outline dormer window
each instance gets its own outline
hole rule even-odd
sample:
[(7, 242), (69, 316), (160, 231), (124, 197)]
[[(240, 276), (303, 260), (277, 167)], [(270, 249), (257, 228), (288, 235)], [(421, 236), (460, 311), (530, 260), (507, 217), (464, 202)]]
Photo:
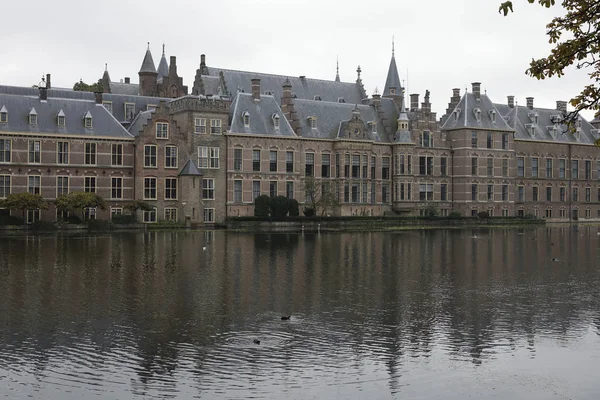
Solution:
[(531, 136), (535, 136), (535, 125), (533, 124), (528, 124), (526, 125), (528, 129)]
[(29, 124), (32, 125), (37, 125), (38, 121), (38, 116), (36, 111), (35, 108), (32, 108), (29, 113)]
[(319, 95), (315, 95), (314, 98), (315, 101), (321, 101), (321, 96)]
[(0, 123), (7, 123), (8, 121), (8, 112), (5, 106), (3, 104), (3, 106), (0, 110)]
[(580, 130), (576, 130), (574, 133), (574, 137), (577, 142), (579, 142), (581, 138), (581, 133), (580, 133), (581, 131)]
[(273, 114), (272, 118), (273, 124), (276, 130), (280, 128), (280, 118), (278, 114)]
[(57, 115), (57, 125), (60, 127), (64, 127), (65, 125), (65, 120), (66, 120), (64, 111), (61, 109)]
[(342, 97), (340, 97), (337, 99), (338, 103), (344, 103), (346, 102), (344, 98)]
[(461, 110), (460, 109), (456, 109), (453, 111), (454, 117), (454, 121), (458, 121), (458, 119), (460, 115)]
[(494, 125), (496, 122), (496, 112), (495, 110), (491, 110), (490, 113), (491, 120)]
[(477, 122), (481, 122), (481, 109), (477, 108), (476, 107), (473, 111)]
[(317, 127), (317, 120), (315, 116), (311, 116), (310, 118), (309, 116), (309, 120), (311, 127), (311, 129), (316, 129)]
[(580, 118), (578, 118), (576, 122), (576, 127), (577, 129), (581, 129), (582, 126), (582, 122)]
[(242, 117), (243, 123), (245, 127), (249, 127), (249, 121), (250, 115), (246, 110), (242, 115)]
[(555, 124), (557, 124), (561, 122), (563, 118), (559, 115), (551, 115), (550, 118), (551, 122)]
[(88, 110), (84, 116), (84, 125), (86, 129), (91, 129), (92, 127), (92, 116), (90, 112)]
[(528, 114), (528, 118), (529, 116), (530, 120), (532, 123), (537, 125), (538, 124), (538, 120), (539, 118), (537, 113), (533, 112), (529, 113)]
[(590, 132), (594, 139), (600, 139), (600, 129), (591, 129)]
[(550, 134), (553, 139), (556, 139), (557, 134), (557, 130), (558, 130), (556, 126), (550, 126), (549, 125), (548, 130)]
[(370, 126), (371, 130), (372, 133), (375, 134), (377, 133), (377, 122), (375, 121), (369, 121), (368, 124)]

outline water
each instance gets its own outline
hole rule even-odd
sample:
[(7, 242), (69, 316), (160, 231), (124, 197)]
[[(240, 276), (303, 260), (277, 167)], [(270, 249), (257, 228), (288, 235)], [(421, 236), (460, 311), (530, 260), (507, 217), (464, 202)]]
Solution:
[[(448, 230), (387, 233), (291, 234), (247, 234), (227, 232), (161, 232), (79, 236), (3, 236), (0, 245), (0, 398), (80, 399), (84, 398), (329, 399), (462, 399), (467, 398), (528, 399), (597, 399), (600, 395), (600, 238), (597, 226), (530, 228), (526, 229)], [(281, 315), (293, 315), (289, 321), (281, 321)]]

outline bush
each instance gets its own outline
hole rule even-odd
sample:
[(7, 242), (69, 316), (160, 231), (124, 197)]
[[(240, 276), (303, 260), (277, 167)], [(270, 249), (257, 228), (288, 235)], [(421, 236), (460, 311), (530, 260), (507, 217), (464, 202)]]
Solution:
[(116, 214), (112, 216), (112, 222), (116, 224), (130, 224), (134, 222), (133, 216), (132, 215), (124, 214)]
[(299, 204), (297, 200), (295, 199), (290, 199), (288, 204), (289, 206), (289, 216), (291, 217), (295, 217), (299, 216)]
[(312, 208), (303, 208), (303, 212), (304, 216), (309, 217), (313, 217), (315, 214), (315, 210)]
[(462, 215), (461, 213), (457, 211), (454, 211), (449, 214), (449, 218), (453, 219), (457, 219), (462, 217)]
[(439, 211), (436, 205), (434, 204), (429, 204), (424, 210), (424, 216), (427, 217), (435, 217), (439, 215)]
[[(537, 217), (535, 215), (531, 214), (525, 214), (523, 218), (526, 219), (536, 219)], [(574, 219), (576, 219), (575, 217)]]
[(289, 210), (289, 201), (287, 197), (279, 195), (281, 196), (276, 196), (271, 199), (271, 216), (276, 217), (283, 217), (287, 215)]
[(29, 226), (32, 228), (30, 229), (42, 231), (47, 231), (56, 230), (56, 227), (54, 223), (46, 221), (37, 221)]
[(65, 221), (68, 224), (81, 224), (82, 222), (80, 217), (76, 215), (71, 215), (67, 217)]
[(485, 211), (482, 211), (477, 214), (480, 219), (486, 219), (490, 218), (489, 212)]
[(23, 219), (15, 216), (7, 215), (2, 215), (4, 216), (0, 216), (0, 225), (23, 225), (24, 223)]
[(270, 215), (271, 209), (271, 198), (265, 195), (261, 195), (256, 198), (254, 202), (255, 204), (254, 212), (254, 216), (262, 217), (266, 217)]
[(110, 228), (110, 221), (104, 220), (100, 220), (92, 219), (87, 221), (88, 229), (93, 230), (109, 230)]

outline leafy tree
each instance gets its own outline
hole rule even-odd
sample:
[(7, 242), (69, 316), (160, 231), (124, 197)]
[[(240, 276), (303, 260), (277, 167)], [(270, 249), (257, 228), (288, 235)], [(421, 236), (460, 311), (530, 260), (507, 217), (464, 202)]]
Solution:
[(271, 201), (271, 215), (275, 217), (284, 217), (288, 214), (289, 210), (289, 199), (285, 196), (280, 195), (272, 198)]
[[(546, 58), (532, 59), (527, 74), (540, 80), (554, 76), (560, 77), (565, 74), (565, 69), (575, 63), (576, 69), (589, 69), (590, 84), (584, 87), (580, 94), (570, 100), (570, 104), (576, 109), (565, 118), (566, 123), (571, 123), (575, 121), (580, 111), (588, 109), (593, 110), (600, 110), (600, 2), (596, 0), (562, 0), (561, 5), (565, 12), (563, 16), (554, 17), (546, 27), (549, 41), (554, 47)], [(500, 4), (499, 12), (507, 16), (509, 12), (513, 12), (513, 1), (506, 1)], [(557, 0), (526, 0), (530, 3), (538, 3), (547, 8), (555, 6)]]
[(25, 219), (25, 214), (27, 210), (38, 209), (44, 209), (44, 210), (48, 208), (48, 203), (44, 200), (42, 196), (38, 194), (32, 194), (28, 192), (23, 193), (9, 194), (5, 199), (1, 201), (0, 205), (5, 208), (12, 210), (18, 210), (22, 211), (23, 219)]
[(297, 200), (295, 199), (290, 199), (289, 202), (289, 216), (295, 216), (293, 217), (299, 216), (299, 204)]
[(76, 91), (99, 92), (103, 92), (103, 88), (100, 81), (96, 83), (90, 85), (85, 83), (81, 80), (73, 85), (73, 90)]
[(145, 202), (138, 200), (134, 200), (123, 207), (127, 210), (132, 214), (133, 221), (135, 222), (137, 218), (137, 212), (138, 210), (145, 211), (151, 211), (153, 207), (149, 204)]
[(436, 204), (434, 203), (429, 203), (424, 210), (424, 216), (429, 217), (435, 217), (439, 215), (439, 210)]
[(103, 198), (94, 193), (88, 192), (71, 192), (57, 198), (54, 203), (59, 210), (72, 212), (75, 213), (80, 212), (83, 220), (85, 219), (85, 208), (99, 208), (102, 210), (106, 209), (106, 204)]
[(268, 217), (271, 213), (271, 198), (266, 195), (261, 195), (256, 198), (254, 202), (255, 204), (254, 212), (254, 216), (261, 217)]
[(321, 216), (325, 215), (327, 211), (340, 205), (337, 193), (335, 191), (335, 183), (328, 181), (320, 181), (311, 176), (307, 176), (304, 180), (304, 189), (307, 201), (306, 206), (307, 209), (312, 209), (316, 213), (320, 212)]

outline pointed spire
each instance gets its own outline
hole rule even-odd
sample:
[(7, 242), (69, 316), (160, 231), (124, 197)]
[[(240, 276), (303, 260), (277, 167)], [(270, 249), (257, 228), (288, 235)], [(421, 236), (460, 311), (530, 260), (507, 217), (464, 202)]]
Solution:
[(108, 72), (107, 65), (107, 63), (105, 63), (105, 72)]
[(396, 57), (395, 56), (395, 43), (394, 36), (393, 34), (392, 41), (392, 58)]
[(163, 42), (162, 49), (162, 55), (164, 58), (165, 54), (165, 45)]
[(335, 80), (336, 82), (340, 82), (339, 71), (339, 57), (336, 57), (336, 76)]
[(169, 71), (169, 67), (168, 63), (166, 59), (165, 50), (165, 45), (163, 42), (162, 49), (163, 50), (161, 59), (159, 63), (158, 70), (157, 69), (158, 77), (156, 78), (160, 79), (166, 76), (168, 76)]
[(139, 73), (157, 73), (156, 69), (149, 46), (149, 41), (148, 43), (148, 48), (145, 54)]
[(395, 42), (393, 37), (392, 42), (392, 55), (389, 67), (383, 94), (385, 96), (397, 96), (401, 94), (402, 88), (400, 81), (395, 59)]
[(361, 69), (360, 65), (359, 64), (356, 71), (357, 73), (357, 81), (360, 81), (361, 79), (360, 75), (362, 70)]

